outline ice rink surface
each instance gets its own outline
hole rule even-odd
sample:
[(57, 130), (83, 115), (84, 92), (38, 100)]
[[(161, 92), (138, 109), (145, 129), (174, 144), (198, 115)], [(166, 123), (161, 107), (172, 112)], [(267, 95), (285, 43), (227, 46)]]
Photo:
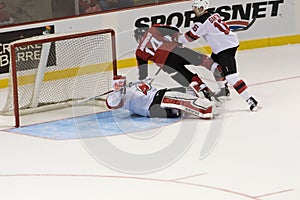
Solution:
[[(300, 147), (300, 136), (298, 115), (300, 110), (300, 73), (299, 60), (300, 44), (282, 46), (240, 51), (237, 54), (240, 77), (244, 79), (263, 108), (255, 113), (248, 111), (248, 105), (231, 89), (231, 100), (224, 104), (224, 112), (222, 117), (210, 121), (206, 120), (187, 119), (174, 123), (149, 130), (106, 137), (84, 138), (87, 129), (78, 125), (77, 129), (80, 139), (58, 140), (10, 132), (6, 130), (11, 128), (13, 123), (11, 117), (0, 117), (0, 160), (0, 199), (7, 200), (59, 200), (72, 199), (97, 200), (102, 199), (117, 200), (122, 199), (141, 200), (166, 199), (179, 200), (183, 199), (226, 200), (300, 200), (300, 161), (299, 157)], [(31, 116), (23, 119), (22, 123), (26, 125), (33, 121), (38, 124), (41, 120), (54, 121), (55, 112), (48, 112)], [(167, 76), (162, 72), (155, 80), (154, 84), (163, 86)], [(68, 119), (76, 110), (63, 110), (56, 112), (61, 112)], [(5, 100), (6, 91), (2, 90), (0, 100), (2, 105)], [(55, 132), (63, 132), (63, 126)], [(128, 77), (135, 72), (128, 72)]]

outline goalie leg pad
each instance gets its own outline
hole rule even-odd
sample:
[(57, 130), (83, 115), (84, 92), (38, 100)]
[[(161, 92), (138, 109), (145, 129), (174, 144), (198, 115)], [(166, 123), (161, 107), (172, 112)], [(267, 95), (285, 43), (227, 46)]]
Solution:
[(169, 108), (167, 108), (161, 107), (161, 103), (163, 98), (165, 94), (168, 90), (169, 89), (162, 89), (158, 91), (157, 92), (154, 98), (153, 97), (153, 101), (151, 104), (149, 108), (149, 117), (154, 118), (176, 118), (180, 116), (182, 114), (179, 112), (175, 112), (176, 110)]
[(169, 91), (167, 92), (166, 92), (163, 98), (161, 103), (161, 107), (166, 108), (170, 108), (177, 109), (182, 111), (196, 116), (203, 119), (209, 119), (213, 117), (213, 110), (214, 104), (213, 102), (206, 99), (198, 98), (192, 95), (187, 94), (174, 91)]

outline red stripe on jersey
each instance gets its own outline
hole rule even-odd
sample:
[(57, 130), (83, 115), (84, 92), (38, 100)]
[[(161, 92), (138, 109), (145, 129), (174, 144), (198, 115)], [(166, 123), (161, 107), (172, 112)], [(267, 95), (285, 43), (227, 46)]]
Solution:
[(194, 35), (191, 31), (189, 31), (185, 33), (185, 38), (190, 42), (194, 41), (200, 38), (199, 37), (198, 35)]
[(164, 66), (169, 54), (174, 48), (178, 46), (178, 43), (174, 42), (171, 42), (164, 37), (157, 29), (157, 27), (151, 27), (144, 35), (140, 41), (136, 51), (136, 56), (146, 61), (152, 61), (161, 67)]
[(240, 80), (236, 82), (233, 87), (234, 87), (236, 91), (240, 94), (245, 90), (247, 89), (247, 85), (246, 84), (243, 80)]

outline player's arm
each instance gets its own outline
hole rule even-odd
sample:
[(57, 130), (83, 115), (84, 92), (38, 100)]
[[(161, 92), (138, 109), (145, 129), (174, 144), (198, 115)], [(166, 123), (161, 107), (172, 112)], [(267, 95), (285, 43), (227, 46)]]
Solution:
[(168, 35), (169, 36), (173, 36), (175, 34), (179, 33), (179, 29), (175, 26), (171, 25), (161, 25), (161, 23), (158, 27), (158, 25), (154, 25), (154, 27), (156, 27), (159, 32), (164, 36)]
[(180, 33), (179, 29), (176, 26), (172, 25), (168, 25), (156, 24), (158, 25), (153, 25), (161, 34), (161, 35), (165, 36), (169, 36), (172, 40), (172, 41), (177, 42), (177, 38), (179, 37)]
[(109, 93), (106, 99), (106, 106), (110, 109), (116, 109), (121, 108), (124, 104), (124, 103), (122, 99), (123, 95), (121, 91), (114, 91), (111, 93)]
[(147, 78), (148, 74), (148, 61), (146, 61), (141, 58), (137, 56), (136, 57), (136, 58), (138, 66), (138, 72), (139, 80), (142, 80)]
[(195, 30), (198, 30), (200, 25), (197, 23), (195, 23), (191, 29), (183, 34), (184, 35), (179, 35), (178, 39), (176, 40), (180, 43), (184, 44), (195, 41), (196, 40), (200, 38), (200, 37), (196, 32)]
[(107, 96), (106, 100), (106, 104), (109, 109), (116, 109), (121, 108), (124, 104), (123, 98), (126, 92), (125, 88), (126, 86), (126, 78), (125, 76), (117, 75), (113, 77), (112, 86), (113, 92), (109, 93)]

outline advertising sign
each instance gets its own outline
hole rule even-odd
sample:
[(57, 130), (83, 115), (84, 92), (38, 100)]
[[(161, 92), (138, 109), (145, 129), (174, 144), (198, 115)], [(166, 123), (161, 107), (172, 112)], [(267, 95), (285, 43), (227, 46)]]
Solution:
[[(17, 40), (26, 38), (39, 35), (42, 35), (44, 30), (45, 30), (45, 26), (41, 27), (26, 29), (15, 31), (0, 33), (0, 74), (7, 73), (9, 72), (10, 56), (9, 51), (10, 51), (9, 47), (9, 43)], [(32, 45), (30, 46), (25, 47), (27, 48), (22, 48), (22, 47), (18, 49), (17, 60), (22, 60), (22, 62), (38, 62), (40, 55), (41, 49), (41, 45)], [(55, 27), (51, 26), (51, 32), (49, 33), (54, 33), (54, 28)], [(54, 50), (53, 46), (52, 48), (52, 52)], [(29, 65), (27, 66), (31, 66), (33, 65)]]

